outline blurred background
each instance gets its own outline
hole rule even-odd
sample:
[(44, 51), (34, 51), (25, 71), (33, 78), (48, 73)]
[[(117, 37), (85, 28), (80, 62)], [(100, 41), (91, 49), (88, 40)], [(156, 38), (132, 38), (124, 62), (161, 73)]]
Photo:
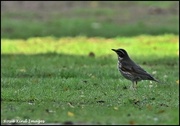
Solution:
[(1, 1), (1, 38), (21, 38), (26, 39), (32, 37), (42, 37), (46, 36), (61, 37), (69, 36), (74, 37), (74, 36), (101, 37), (109, 38), (113, 37), (122, 36), (133, 36), (143, 34), (157, 35), (164, 34), (179, 34), (179, 1), (113, 1), (35, 1)]
[[(18, 120), (33, 119), (31, 120), (43, 119), (47, 123), (75, 124), (79, 122), (81, 124), (131, 124), (157, 124), (179, 124), (179, 86), (179, 1), (1, 1), (1, 65), (2, 109), (1, 119), (6, 125), (6, 120)], [(134, 92), (129, 90), (131, 82), (123, 78), (117, 69), (117, 55), (110, 49), (117, 49), (122, 48), (126, 50), (132, 59), (146, 70), (162, 83), (162, 86), (148, 81), (138, 84), (138, 92)]]

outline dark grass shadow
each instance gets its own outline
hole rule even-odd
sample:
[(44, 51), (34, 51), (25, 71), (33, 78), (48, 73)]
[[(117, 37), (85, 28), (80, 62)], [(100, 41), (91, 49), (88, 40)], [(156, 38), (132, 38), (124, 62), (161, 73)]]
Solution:
[[(29, 29), (28, 27), (26, 28), (26, 26), (21, 28), (1, 28), (2, 33), (1, 36), (2, 39), (27, 39), (33, 37), (45, 37), (49, 36), (57, 38), (68, 37), (76, 37), (80, 36), (91, 37), (95, 37), (112, 38), (121, 36), (126, 37), (133, 37), (141, 35), (150, 35), (155, 36), (167, 34), (179, 35), (179, 29), (175, 28), (167, 28), (164, 26), (160, 27), (160, 28), (156, 26), (143, 26), (136, 24), (138, 25), (132, 26), (128, 26), (128, 25), (121, 27), (123, 26), (112, 25), (114, 26), (107, 26), (99, 30), (90, 28), (87, 23), (87, 26), (80, 26), (82, 27), (81, 29), (77, 27), (75, 23), (73, 24), (74, 23), (70, 24), (74, 26), (73, 28), (69, 28), (68, 26), (61, 29), (66, 29), (67, 31), (60, 30), (55, 28), (50, 30), (45, 30), (48, 32), (42, 32), (46, 26), (47, 25), (42, 26), (42, 28), (30, 30), (27, 29)], [(25, 31), (22, 35), (22, 30), (23, 30), (27, 28), (26, 33)], [(177, 27), (179, 27), (178, 24)], [(53, 26), (56, 27), (58, 26)]]
[[(106, 76), (110, 76), (110, 78), (118, 79), (119, 78), (119, 74), (117, 71), (117, 57), (112, 55), (114, 55), (115, 54), (104, 56), (98, 57), (90, 55), (84, 56), (86, 55), (74, 55), (64, 54), (50, 53), (47, 53), (43, 54), (35, 54), (31, 55), (19, 54), (1, 54), (1, 77), (26, 78), (34, 78), (32, 77), (41, 78), (50, 78), (54, 77), (69, 78), (76, 78), (80, 77), (85, 78), (90, 78), (90, 76), (83, 74), (87, 71), (89, 71), (98, 77)], [(178, 65), (178, 57), (168, 56), (169, 57), (164, 57), (151, 60), (149, 57), (142, 58), (138, 57), (138, 61), (136, 60), (139, 64), (140, 66), (145, 65), (143, 66), (149, 67), (153, 69), (157, 68), (159, 69), (163, 67), (167, 69), (173, 69), (177, 71)]]
[[(47, 53), (43, 54), (36, 54), (32, 55), (18, 54), (1, 54), (2, 63), (1, 67), (2, 69), (1, 76), (3, 77), (7, 77), (30, 78), (34, 77), (41, 78), (50, 78), (55, 77), (70, 78), (74, 78), (79, 77), (83, 74), (78, 74), (78, 70), (89, 69), (93, 69), (93, 66), (100, 67), (102, 67), (106, 65), (110, 65), (110, 61), (108, 57), (104, 57), (98, 58), (91, 54), (86, 56), (76, 55), (61, 54), (53, 53)], [(8, 70), (11, 69), (13, 73), (10, 73), (6, 70)], [(30, 72), (24, 72), (26, 68)], [(10, 62), (7, 65), (6, 62)]]

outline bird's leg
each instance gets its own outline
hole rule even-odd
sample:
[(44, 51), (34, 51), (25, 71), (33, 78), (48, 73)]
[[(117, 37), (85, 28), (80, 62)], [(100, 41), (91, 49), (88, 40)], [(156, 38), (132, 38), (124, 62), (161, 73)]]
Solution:
[(133, 87), (136, 88), (137, 86), (137, 82), (136, 80), (133, 84)]
[(137, 81), (133, 81), (133, 89), (136, 89), (137, 85)]
[(136, 87), (137, 81), (132, 81), (133, 85), (132, 83), (131, 89), (136, 90)]

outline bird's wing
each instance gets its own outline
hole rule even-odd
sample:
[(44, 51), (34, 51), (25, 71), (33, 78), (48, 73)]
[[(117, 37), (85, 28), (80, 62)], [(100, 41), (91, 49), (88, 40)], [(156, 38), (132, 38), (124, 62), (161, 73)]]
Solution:
[(123, 66), (122, 71), (124, 69), (126, 71), (137, 74), (142, 74), (147, 75), (148, 74), (149, 75), (146, 71), (139, 66), (133, 62), (123, 62), (122, 65)]
[(148, 73), (143, 69), (139, 66), (134, 66), (136, 67), (132, 67), (132, 70), (137, 74), (139, 74), (137, 75), (144, 79), (151, 80), (155, 80), (153, 81), (159, 82), (159, 81), (155, 79), (152, 75)]
[(141, 78), (149, 80), (153, 80), (159, 82), (159, 81), (154, 78), (142, 68), (136, 64), (132, 61), (133, 62), (123, 62), (121, 66), (122, 66), (121, 69), (122, 71), (129, 72), (135, 76), (139, 78)]

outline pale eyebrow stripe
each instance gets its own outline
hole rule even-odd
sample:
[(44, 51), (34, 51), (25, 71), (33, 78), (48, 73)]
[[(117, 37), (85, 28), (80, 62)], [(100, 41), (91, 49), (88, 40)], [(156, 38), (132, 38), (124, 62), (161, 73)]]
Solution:
[(125, 56), (125, 54), (121, 49), (120, 52), (122, 52)]

